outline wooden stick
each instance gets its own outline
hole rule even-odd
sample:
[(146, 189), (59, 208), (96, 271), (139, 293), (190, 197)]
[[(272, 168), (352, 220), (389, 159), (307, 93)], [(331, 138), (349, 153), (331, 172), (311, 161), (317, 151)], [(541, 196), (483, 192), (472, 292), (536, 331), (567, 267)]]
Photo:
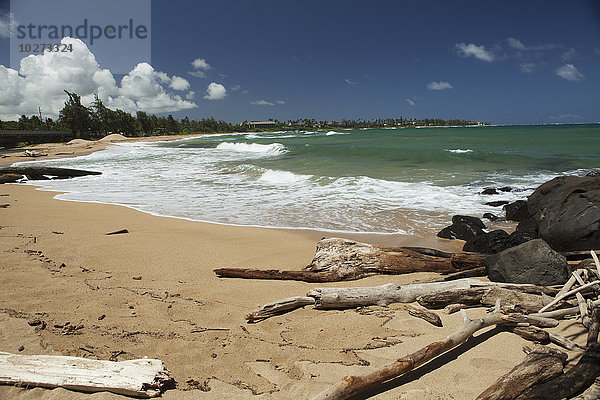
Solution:
[(416, 305), (408, 305), (408, 311), (410, 315), (424, 320), (435, 326), (440, 327), (444, 326), (439, 316), (433, 312), (430, 311), (421, 306), (417, 307)]
[(562, 296), (570, 290), (576, 282), (576, 279), (574, 275), (572, 274), (560, 291), (556, 294), (555, 298), (558, 298)]
[[(569, 315), (573, 315), (579, 313), (579, 307), (579, 306), (562, 309), (551, 311), (547, 311), (540, 313), (534, 313), (529, 315), (545, 316), (543, 317), (555, 318), (559, 319)], [(592, 306), (600, 306), (600, 300), (596, 300), (592, 302)], [(594, 307), (589, 307), (592, 308)]]
[(512, 400), (530, 387), (550, 380), (562, 374), (564, 365), (568, 357), (565, 353), (543, 346), (536, 346), (533, 350), (529, 351), (524, 361), (515, 367), (509, 372), (501, 377), (497, 381), (478, 396), (476, 400)]
[(142, 359), (117, 362), (87, 359), (75, 357), (38, 355), (32, 356), (17, 355), (0, 352), (0, 384), (16, 385), (26, 387), (35, 386), (51, 388), (61, 387), (72, 390), (89, 392), (106, 391), (130, 396), (143, 397), (157, 397), (172, 380), (162, 361), (154, 359)]
[(571, 399), (569, 400), (596, 400), (600, 399), (600, 378), (597, 378), (594, 382), (588, 389), (578, 396)]
[(493, 313), (482, 318), (471, 320), (467, 318), (461, 329), (440, 341), (432, 343), (415, 352), (379, 368), (368, 374), (361, 376), (346, 376), (338, 383), (315, 396), (312, 400), (341, 400), (365, 391), (382, 383), (411, 371), (436, 357), (465, 342), (477, 331), (486, 327), (508, 322), (525, 322), (538, 325), (539, 321), (522, 314), (506, 315), (498, 313)]
[(268, 303), (250, 313), (246, 317), (246, 319), (251, 322), (257, 322), (275, 315), (279, 314), (309, 305), (315, 305), (315, 299), (311, 297), (296, 296), (296, 297), (287, 298), (279, 301)]
[(560, 301), (568, 297), (573, 294), (577, 293), (587, 288), (600, 283), (600, 280), (595, 280), (597, 281), (590, 282), (575, 289), (569, 291), (565, 293), (561, 296), (557, 296), (553, 301), (539, 310), (538, 313), (541, 313), (547, 310), (551, 307), (555, 305)]
[(583, 296), (582, 297), (581, 293), (576, 293), (576, 296), (580, 313), (582, 319), (582, 323), (585, 328), (589, 328), (591, 322), (588, 314), (587, 303)]

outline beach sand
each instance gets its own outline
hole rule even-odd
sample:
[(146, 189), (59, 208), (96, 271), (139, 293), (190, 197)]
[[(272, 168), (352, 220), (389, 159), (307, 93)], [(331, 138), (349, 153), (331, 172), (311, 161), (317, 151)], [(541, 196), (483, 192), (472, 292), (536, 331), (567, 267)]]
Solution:
[[(409, 315), (404, 304), (348, 310), (315, 310), (311, 306), (255, 324), (246, 324), (244, 315), (267, 302), (303, 294), (316, 287), (374, 286), (390, 282), (405, 284), (438, 276), (432, 273), (371, 277), (357, 281), (326, 284), (281, 281), (218, 279), (212, 269), (226, 267), (298, 270), (311, 263), (320, 232), (236, 227), (154, 216), (120, 206), (60, 201), (52, 198), (56, 193), (36, 190), (32, 185), (0, 185), (0, 204), (10, 205), (0, 210), (0, 351), (25, 354), (67, 355), (100, 359), (126, 360), (145, 357), (161, 359), (177, 382), (177, 388), (164, 392), (163, 399), (308, 399), (348, 374), (362, 374), (442, 338), (461, 327), (461, 315), (439, 313), (445, 325), (440, 329)], [(443, 356), (406, 377), (385, 386), (385, 391), (371, 393), (373, 399), (472, 399), (524, 358), (522, 346), (532, 344), (510, 333), (488, 330), (478, 335), (466, 345)], [(120, 399), (125, 397), (109, 393), (83, 394), (62, 389), (22, 388), (0, 386), (0, 399)], [(459, 242), (399, 236), (372, 236), (370, 241), (394, 245), (418, 245), (450, 250), (460, 248)], [(584, 339), (581, 325), (571, 319), (554, 330), (581, 343)], [(73, 335), (64, 335), (61, 326), (67, 322), (84, 326)], [(46, 329), (38, 331), (27, 322), (37, 318), (47, 321)], [(127, 228), (128, 234), (106, 236), (105, 233)], [(469, 316), (484, 315), (484, 308), (469, 310)]]

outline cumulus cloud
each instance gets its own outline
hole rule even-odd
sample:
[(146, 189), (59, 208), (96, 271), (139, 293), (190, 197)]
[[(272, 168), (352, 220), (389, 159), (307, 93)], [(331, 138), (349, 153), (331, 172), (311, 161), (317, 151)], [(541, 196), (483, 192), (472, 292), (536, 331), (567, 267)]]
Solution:
[(439, 81), (440, 82), (432, 81), (425, 86), (429, 90), (441, 90), (452, 89), (453, 87), (449, 82)]
[(406, 99), (407, 103), (411, 106), (415, 106), (416, 105), (415, 101), (412, 100), (408, 98)]
[(0, 119), (18, 119), (21, 114), (30, 115), (37, 114), (39, 106), (43, 109), (44, 114), (56, 119), (66, 100), (65, 90), (79, 94), (84, 104), (90, 104), (96, 92), (109, 108), (120, 108), (127, 112), (145, 111), (152, 113), (169, 112), (193, 108), (197, 105), (167, 91), (170, 86), (183, 87), (183, 82), (175, 77), (171, 78), (166, 74), (156, 70), (148, 63), (140, 63), (117, 83), (111, 71), (100, 67), (94, 55), (81, 40), (66, 37), (61, 40), (63, 44), (72, 45), (74, 51), (65, 53), (47, 52), (43, 54), (31, 55), (21, 60), (19, 71), (0, 65)]
[(241, 89), (241, 86), (238, 84), (235, 85), (230, 88), (232, 91), (236, 91)]
[(201, 58), (195, 58), (197, 59), (193, 60), (191, 64), (194, 69), (209, 70), (212, 68), (206, 61), (205, 59)]
[(264, 100), (257, 100), (252, 102), (251, 103), (251, 104), (256, 105), (261, 105), (274, 106), (275, 104), (275, 103)]
[(579, 71), (573, 64), (566, 64), (555, 70), (555, 74), (564, 79), (575, 82), (581, 81), (585, 78), (584, 74)]
[(189, 91), (186, 95), (186, 100), (192, 100), (195, 96), (195, 92), (193, 91)]
[(194, 70), (189, 72), (190, 75), (200, 78), (206, 78), (207, 76), (206, 71), (207, 71), (213, 68), (208, 64), (206, 60), (202, 58), (197, 58), (193, 60), (191, 64)]
[(532, 73), (535, 67), (535, 64), (533, 63), (521, 63), (519, 66), (520, 70), (524, 73)]
[(359, 83), (357, 82), (349, 80), (351, 79), (346, 78), (345, 81), (347, 84), (352, 85), (356, 85)]
[(483, 61), (490, 62), (494, 61), (495, 56), (491, 51), (486, 50), (484, 46), (478, 46), (474, 44), (458, 43), (455, 46), (458, 54), (463, 57), (474, 57)]
[(205, 99), (212, 100), (220, 100), (225, 98), (227, 94), (226, 88), (221, 84), (215, 82), (211, 82), (208, 86), (206, 93), (207, 93), (204, 97)]
[(189, 89), (190, 85), (188, 81), (182, 77), (174, 76), (171, 78), (170, 87), (175, 90), (182, 91)]

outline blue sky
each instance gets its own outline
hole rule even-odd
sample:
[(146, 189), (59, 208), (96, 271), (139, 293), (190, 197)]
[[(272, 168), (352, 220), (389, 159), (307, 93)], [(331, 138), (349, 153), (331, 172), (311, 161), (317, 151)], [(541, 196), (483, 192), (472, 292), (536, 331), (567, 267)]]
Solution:
[[(461, 118), (504, 124), (527, 123), (600, 122), (600, 1), (314, 1), (182, 1), (152, 1), (152, 67), (173, 77), (181, 77), (189, 83), (187, 99), (195, 105), (167, 112), (178, 118), (186, 116), (196, 119), (211, 116), (233, 122), (245, 120), (311, 118), (332, 120), (364, 118), (411, 117)], [(0, 64), (7, 66), (7, 39), (0, 37)], [(223, 86), (212, 96), (206, 94), (210, 83)], [(114, 74), (118, 83), (124, 75)], [(101, 68), (104, 60), (97, 58)]]

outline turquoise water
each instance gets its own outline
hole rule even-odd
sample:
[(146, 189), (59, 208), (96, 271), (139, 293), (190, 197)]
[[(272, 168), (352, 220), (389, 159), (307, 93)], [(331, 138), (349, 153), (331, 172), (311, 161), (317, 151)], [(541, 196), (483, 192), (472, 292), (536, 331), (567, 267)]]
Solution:
[[(487, 201), (524, 199), (538, 185), (560, 174), (584, 174), (590, 170), (600, 168), (600, 124), (585, 125), (513, 126), (308, 131), (207, 136), (156, 144), (143, 143), (119, 145), (85, 157), (50, 161), (53, 165), (103, 171), (103, 175), (64, 181), (42, 182), (45, 188), (71, 192), (60, 196), (65, 199), (123, 204), (152, 213), (220, 223), (382, 233), (413, 233), (425, 230), (434, 231), (447, 224), (451, 215), (461, 213), (480, 216), (484, 212), (502, 213), (501, 209), (483, 205)], [(494, 196), (480, 194), (485, 187), (513, 186), (515, 191)]]

